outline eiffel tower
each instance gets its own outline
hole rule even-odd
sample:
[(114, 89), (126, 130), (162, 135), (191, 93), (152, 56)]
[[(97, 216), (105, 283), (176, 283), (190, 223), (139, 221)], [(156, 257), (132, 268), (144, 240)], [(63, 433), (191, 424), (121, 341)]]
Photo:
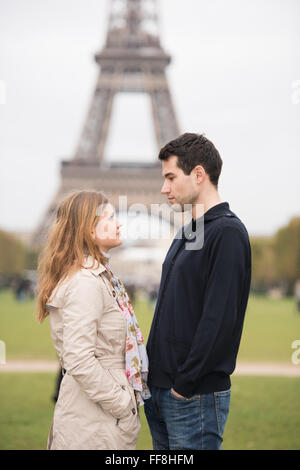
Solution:
[(105, 45), (100, 52), (95, 55), (95, 60), (100, 69), (93, 95), (82, 132), (74, 155), (71, 160), (61, 162), (61, 184), (41, 223), (33, 235), (32, 244), (37, 247), (42, 244), (58, 204), (66, 195), (75, 190), (98, 190), (104, 193), (113, 205), (117, 208), (120, 195), (127, 195), (127, 206), (136, 203), (143, 203), (148, 209), (152, 203), (166, 203), (160, 192), (162, 183), (161, 166), (158, 160), (152, 164), (141, 161), (136, 162), (110, 163), (105, 160), (104, 154), (111, 118), (113, 101), (117, 93), (123, 92), (138, 93), (147, 93), (151, 100), (152, 116), (158, 150), (169, 141), (180, 134), (165, 71), (172, 58), (162, 48), (158, 31), (158, 20), (156, 0), (110, 0), (110, 11)]

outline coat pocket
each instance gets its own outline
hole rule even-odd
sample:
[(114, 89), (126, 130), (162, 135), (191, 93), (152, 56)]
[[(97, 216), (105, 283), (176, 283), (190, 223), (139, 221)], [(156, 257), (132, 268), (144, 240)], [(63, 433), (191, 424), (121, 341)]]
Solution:
[(117, 419), (116, 424), (123, 432), (127, 432), (132, 430), (133, 427), (135, 427), (137, 422), (136, 409), (133, 407), (128, 415), (119, 419)]
[(119, 419), (118, 425), (121, 419), (127, 420), (125, 419), (132, 415), (135, 415), (137, 411), (136, 406), (136, 401), (134, 397), (134, 392), (129, 383), (126, 376), (124, 371), (120, 369), (107, 369), (107, 371), (110, 375), (114, 381), (119, 386), (122, 391), (123, 398), (121, 395), (118, 404), (118, 410), (117, 414), (112, 409), (112, 415)]

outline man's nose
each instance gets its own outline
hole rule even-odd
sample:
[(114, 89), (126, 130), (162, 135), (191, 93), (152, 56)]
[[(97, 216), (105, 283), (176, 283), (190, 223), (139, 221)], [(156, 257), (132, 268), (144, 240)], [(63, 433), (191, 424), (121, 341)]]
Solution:
[(161, 189), (161, 193), (164, 194), (169, 193), (170, 191), (170, 189), (167, 182), (165, 181)]

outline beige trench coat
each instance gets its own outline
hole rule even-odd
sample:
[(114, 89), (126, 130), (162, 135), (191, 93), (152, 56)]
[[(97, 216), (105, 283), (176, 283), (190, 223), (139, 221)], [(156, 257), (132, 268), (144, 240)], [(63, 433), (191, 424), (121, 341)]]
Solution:
[(54, 290), (49, 300), (47, 308), (49, 312), (52, 341), (59, 357), (62, 366), (66, 371), (62, 380), (58, 399), (55, 407), (53, 420), (49, 435), (47, 448), (53, 450), (63, 449), (130, 450), (135, 449), (140, 427), (140, 419), (134, 391), (126, 377), (125, 366), (126, 320), (115, 298), (115, 293), (108, 279), (106, 269), (101, 265), (96, 269), (85, 269), (93, 264), (89, 257), (81, 270)]

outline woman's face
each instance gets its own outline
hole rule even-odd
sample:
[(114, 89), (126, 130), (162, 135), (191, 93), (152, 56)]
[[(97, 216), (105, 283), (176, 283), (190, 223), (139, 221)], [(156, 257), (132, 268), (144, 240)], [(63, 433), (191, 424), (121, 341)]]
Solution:
[(119, 230), (121, 225), (115, 217), (115, 213), (114, 209), (112, 205), (108, 203), (100, 213), (99, 220), (92, 234), (93, 237), (100, 249), (105, 252), (114, 247), (118, 246), (122, 244), (122, 240), (120, 239), (120, 235)]

